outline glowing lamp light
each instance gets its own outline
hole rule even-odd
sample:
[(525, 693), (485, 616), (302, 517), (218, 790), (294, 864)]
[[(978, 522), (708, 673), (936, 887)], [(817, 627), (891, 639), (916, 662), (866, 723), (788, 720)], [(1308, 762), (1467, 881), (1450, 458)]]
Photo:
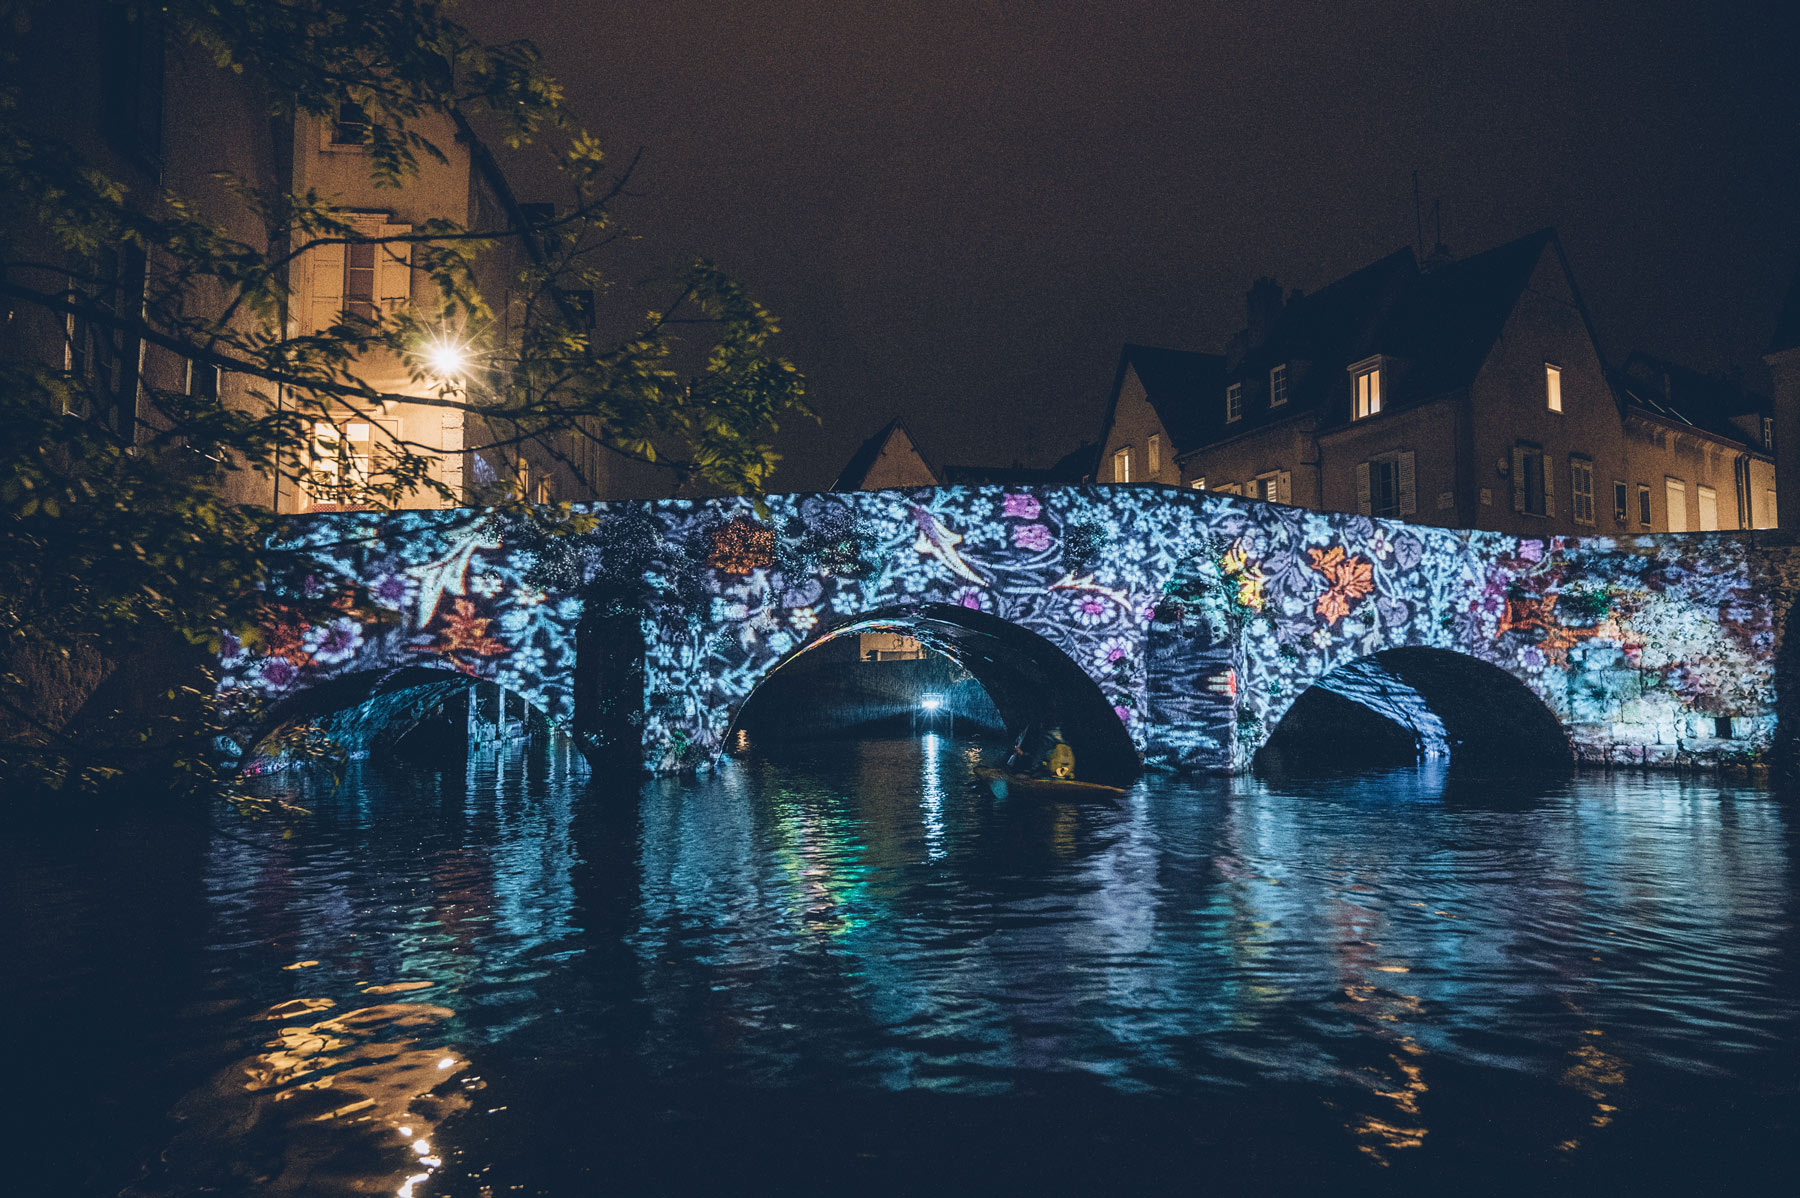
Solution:
[(468, 369), (470, 359), (466, 347), (447, 340), (440, 340), (429, 345), (424, 353), (426, 363), (431, 372), (441, 378), (452, 378), (460, 376)]
[(927, 693), (920, 698), (920, 707), (926, 711), (935, 711), (943, 706), (943, 696), (936, 693)]

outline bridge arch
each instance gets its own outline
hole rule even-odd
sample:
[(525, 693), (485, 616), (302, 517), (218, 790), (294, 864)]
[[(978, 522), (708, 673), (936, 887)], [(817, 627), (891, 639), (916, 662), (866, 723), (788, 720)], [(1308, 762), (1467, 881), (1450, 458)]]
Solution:
[(1454, 766), (1506, 772), (1570, 769), (1576, 759), (1569, 734), (1560, 719), (1534, 690), (1511, 672), (1470, 655), (1447, 649), (1414, 646), (1388, 649), (1354, 659), (1321, 675), (1263, 728), (1252, 761), (1258, 769), (1279, 769), (1288, 759), (1365, 764), (1378, 764), (1447, 757)]
[[(486, 680), (447, 666), (422, 663), (396, 667), (354, 670), (280, 696), (231, 737), (240, 749), (239, 768), (255, 769), (266, 764), (283, 734), (316, 727), (338, 750), (357, 757), (392, 749), (427, 722), (442, 714), (446, 706), (483, 684), (498, 688)], [(548, 720), (549, 716), (516, 691), (503, 691), (502, 719), (508, 710), (521, 714), (529, 712)], [(448, 729), (434, 750), (465, 747), (469, 742), (460, 730)]]
[(1017, 623), (957, 604), (925, 603), (887, 606), (849, 616), (815, 632), (803, 645), (781, 658), (732, 710), (724, 742), (732, 745), (744, 714), (768, 681), (789, 664), (825, 644), (845, 636), (880, 631), (903, 633), (951, 659), (980, 683), (1011, 731), (1032, 723), (1058, 726), (1076, 752), (1081, 775), (1097, 781), (1127, 782), (1139, 773), (1139, 758), (1128, 731), (1094, 679), (1050, 640)]

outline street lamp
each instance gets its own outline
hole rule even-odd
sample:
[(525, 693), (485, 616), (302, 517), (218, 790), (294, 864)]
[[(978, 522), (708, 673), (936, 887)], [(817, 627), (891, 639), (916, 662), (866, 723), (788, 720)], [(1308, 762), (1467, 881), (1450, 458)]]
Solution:
[(446, 338), (441, 338), (426, 346), (423, 356), (430, 371), (439, 378), (448, 381), (453, 381), (466, 372), (470, 363), (467, 347)]

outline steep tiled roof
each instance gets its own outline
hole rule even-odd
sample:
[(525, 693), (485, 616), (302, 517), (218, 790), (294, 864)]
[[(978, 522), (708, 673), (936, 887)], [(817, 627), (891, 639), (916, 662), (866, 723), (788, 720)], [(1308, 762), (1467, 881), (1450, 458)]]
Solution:
[[(889, 440), (896, 431), (904, 433), (916, 452), (923, 456), (917, 441), (906, 428), (900, 418), (896, 417), (861, 444), (851, 456), (830, 489), (843, 492), (860, 490)], [(939, 473), (926, 464), (934, 475)]]
[(1733, 382), (1715, 377), (1635, 350), (1620, 370), (1618, 382), (1628, 406), (1671, 423), (1685, 425), (1718, 438), (1759, 449), (1758, 438), (1732, 422), (1731, 417), (1758, 417), (1772, 412), (1772, 400)]
[[(1380, 353), (1394, 359), (1394, 368), (1384, 379), (1384, 408), (1406, 407), (1469, 386), (1482, 367), (1545, 251), (1556, 248), (1555, 231), (1544, 229), (1485, 252), (1422, 272), (1410, 248), (1398, 250), (1308, 296), (1294, 296), (1283, 306), (1259, 342), (1247, 330), (1236, 335), (1223, 380), (1198, 408), (1191, 445), (1212, 444), (1310, 412), (1328, 426), (1349, 421), (1347, 366)], [(1273, 409), (1269, 403), (1269, 371), (1282, 363), (1287, 367), (1287, 403)], [(1226, 422), (1223, 391), (1229, 381), (1245, 386), (1242, 419)]]
[[(1307, 296), (1297, 295), (1285, 303), (1265, 340), (1252, 344), (1248, 331), (1238, 333), (1218, 378), (1195, 406), (1186, 443), (1178, 445), (1178, 454), (1320, 409), (1344, 382), (1343, 366), (1377, 352), (1376, 343), (1390, 309), (1420, 277), (1411, 249), (1401, 249)], [(1268, 406), (1268, 372), (1279, 363), (1287, 365), (1287, 402), (1277, 409)], [(1224, 396), (1228, 381), (1243, 381), (1246, 393), (1242, 419), (1226, 422)]]
[(1488, 251), (1446, 265), (1420, 276), (1385, 320), (1371, 353), (1382, 352), (1408, 360), (1400, 402), (1419, 401), (1472, 385), (1554, 233), (1545, 229)]
[[(1201, 416), (1207, 396), (1220, 392), (1223, 385), (1224, 358), (1218, 355), (1127, 344), (1123, 354), (1145, 388), (1148, 400), (1178, 453), (1196, 445), (1202, 432)], [(1109, 408), (1108, 424), (1113, 414)]]

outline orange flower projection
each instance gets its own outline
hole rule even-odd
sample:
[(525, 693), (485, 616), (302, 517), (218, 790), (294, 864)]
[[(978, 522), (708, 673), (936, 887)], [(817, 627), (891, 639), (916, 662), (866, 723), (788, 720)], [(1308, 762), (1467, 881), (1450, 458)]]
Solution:
[(725, 573), (746, 575), (772, 564), (774, 558), (775, 538), (774, 531), (747, 518), (740, 517), (727, 522), (716, 530), (707, 564)]
[(446, 615), (442, 626), (433, 644), (412, 646), (414, 651), (439, 653), (449, 656), (468, 654), (479, 656), (495, 656), (508, 651), (508, 645), (488, 634), (491, 618), (478, 615), (474, 602), (464, 597), (454, 600), (452, 612)]
[(1328, 584), (1327, 590), (1318, 598), (1315, 609), (1317, 614), (1325, 619), (1328, 626), (1333, 626), (1347, 615), (1356, 601), (1370, 594), (1373, 590), (1372, 563), (1357, 556), (1346, 556), (1342, 546), (1334, 546), (1327, 551), (1308, 549), (1311, 567), (1324, 576)]

